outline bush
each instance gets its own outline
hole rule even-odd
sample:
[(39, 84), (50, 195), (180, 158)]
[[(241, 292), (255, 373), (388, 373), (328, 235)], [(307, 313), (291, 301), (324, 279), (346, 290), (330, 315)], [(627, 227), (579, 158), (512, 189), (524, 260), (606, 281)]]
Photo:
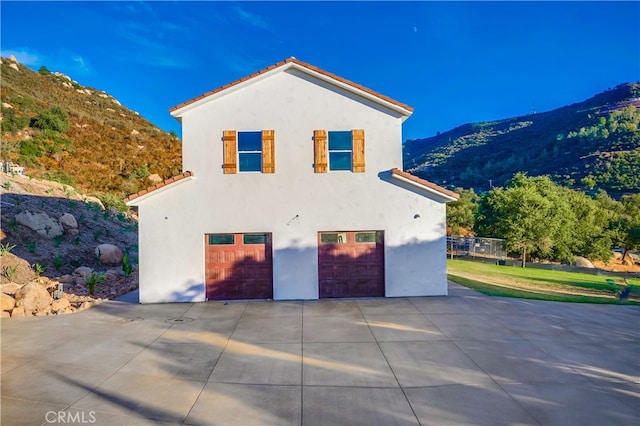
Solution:
[(123, 198), (116, 194), (110, 193), (104, 193), (96, 195), (97, 197), (102, 203), (107, 211), (111, 206), (122, 212), (126, 212), (130, 209), (125, 203)]
[(50, 130), (58, 132), (66, 132), (69, 128), (70, 125), (68, 116), (64, 110), (58, 106), (54, 106), (49, 109), (40, 112), (37, 117), (32, 120), (31, 127), (43, 130)]

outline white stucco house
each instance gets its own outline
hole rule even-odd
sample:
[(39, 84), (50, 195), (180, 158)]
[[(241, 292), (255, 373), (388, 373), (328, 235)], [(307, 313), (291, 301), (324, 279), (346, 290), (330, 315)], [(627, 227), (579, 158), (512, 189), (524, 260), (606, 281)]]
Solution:
[(140, 303), (241, 299), (311, 299), (339, 297), (447, 295), (445, 203), (458, 199), (455, 193), (402, 171), (402, 123), (412, 114), (413, 108), (369, 89), (294, 58), (290, 58), (172, 108), (170, 113), (183, 124), (183, 174), (127, 197), (127, 204), (139, 208), (139, 243)]

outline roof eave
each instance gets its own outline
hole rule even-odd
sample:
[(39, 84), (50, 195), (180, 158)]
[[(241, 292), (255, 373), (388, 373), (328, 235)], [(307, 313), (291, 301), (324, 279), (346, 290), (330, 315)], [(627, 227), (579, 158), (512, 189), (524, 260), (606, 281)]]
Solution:
[(192, 175), (185, 177), (180, 179), (155, 189), (148, 189), (135, 194), (134, 193), (135, 197), (129, 196), (127, 201), (124, 202), (128, 206), (137, 206), (146, 200), (167, 190), (175, 188), (180, 185), (196, 178)]
[(435, 189), (398, 174), (392, 172), (391, 176), (396, 179), (402, 182), (412, 186), (430, 194), (434, 196), (442, 199), (446, 202), (453, 202), (458, 201), (458, 198)]

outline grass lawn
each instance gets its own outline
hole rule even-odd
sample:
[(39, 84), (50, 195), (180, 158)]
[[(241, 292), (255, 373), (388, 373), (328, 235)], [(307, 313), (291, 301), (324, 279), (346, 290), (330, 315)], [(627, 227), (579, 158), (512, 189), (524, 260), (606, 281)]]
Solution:
[(448, 278), (452, 281), (488, 295), (569, 302), (600, 303), (629, 304), (640, 304), (640, 279), (636, 278), (627, 279), (627, 284), (634, 287), (629, 299), (621, 302), (617, 297), (617, 293), (626, 285), (623, 277), (611, 276), (601, 276), (579, 273), (547, 270), (532, 268), (522, 268), (511, 266), (503, 266), (463, 260), (448, 260)]

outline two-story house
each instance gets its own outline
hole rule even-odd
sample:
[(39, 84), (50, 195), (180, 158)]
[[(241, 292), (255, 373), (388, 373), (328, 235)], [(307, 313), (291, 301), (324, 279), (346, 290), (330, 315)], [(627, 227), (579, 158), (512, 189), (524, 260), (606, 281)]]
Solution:
[(402, 171), (402, 122), (412, 114), (412, 108), (369, 89), (291, 57), (265, 69), (172, 108), (170, 113), (183, 124), (183, 174), (128, 197), (127, 204), (139, 209), (140, 303), (242, 299), (308, 299), (343, 297), (447, 295), (445, 202), (457, 200), (455, 193)]

